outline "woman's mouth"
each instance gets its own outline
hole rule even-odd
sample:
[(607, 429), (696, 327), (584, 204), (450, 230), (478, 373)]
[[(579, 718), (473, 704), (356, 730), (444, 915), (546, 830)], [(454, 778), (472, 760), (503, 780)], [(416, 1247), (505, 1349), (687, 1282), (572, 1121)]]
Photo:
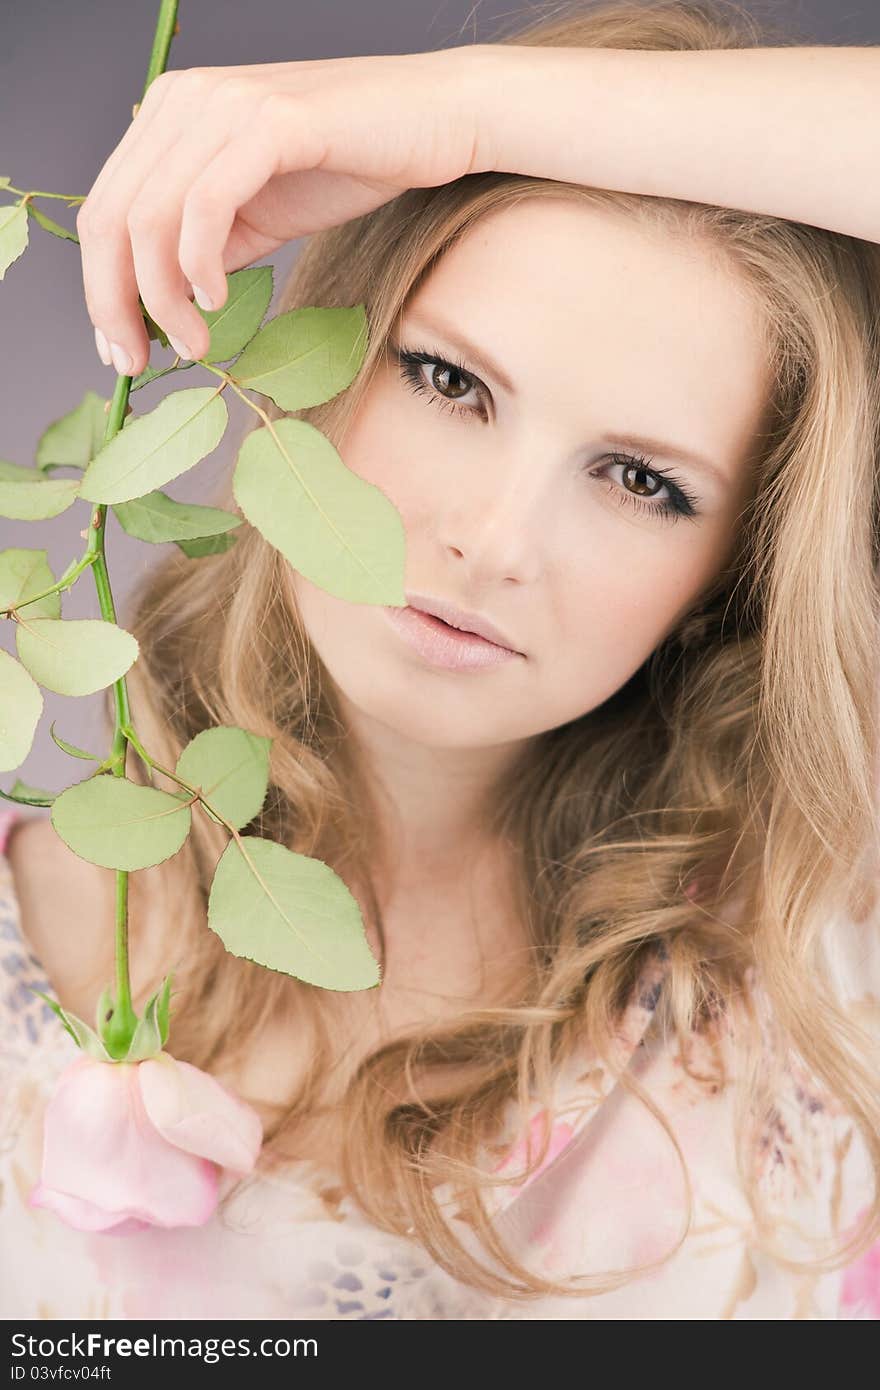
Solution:
[(382, 609), (398, 634), (428, 663), (440, 669), (464, 671), (481, 669), (517, 659), (522, 659), (522, 654), (492, 642), (474, 633), (454, 628), (437, 617), (412, 607), (386, 607)]

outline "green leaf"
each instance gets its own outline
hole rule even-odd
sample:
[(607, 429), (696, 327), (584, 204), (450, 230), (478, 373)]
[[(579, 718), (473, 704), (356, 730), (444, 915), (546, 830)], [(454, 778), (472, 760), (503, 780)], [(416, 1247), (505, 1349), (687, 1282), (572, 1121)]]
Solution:
[(41, 806), (51, 806), (55, 798), (55, 794), (46, 790), (29, 786), (20, 779), (16, 779), (9, 793), (5, 793), (0, 788), (0, 797), (18, 804)]
[(71, 1012), (65, 1009), (43, 992), (29, 986), (30, 991), (42, 997), (56, 1014), (76, 1044), (85, 1052), (99, 1060), (109, 1062), (114, 1060), (107, 1051), (102, 1041), (89, 1026)]
[(6, 269), (22, 255), (28, 244), (28, 222), (26, 208), (21, 202), (0, 207), (0, 280), (4, 280)]
[(77, 235), (51, 219), (44, 213), (32, 201), (27, 204), (27, 212), (46, 230), (58, 237), (70, 240), (79, 246), (79, 239)]
[(50, 729), (50, 735), (55, 743), (64, 751), (70, 755), (80, 759), (98, 762), (100, 763), (103, 759), (98, 755), (93, 755), (64, 740), (55, 733), (55, 722), (53, 719)]
[(323, 861), (295, 853), (278, 843), (255, 836), (244, 836), (230, 842), (218, 861), (209, 895), (208, 923), (231, 953), (327, 989), (349, 991), (371, 988), (379, 983), (379, 965), (368, 946), (358, 903), (340, 877)]
[(124, 675), (138, 657), (139, 645), (133, 635), (109, 621), (93, 619), (70, 620), (27, 617), (16, 625), (16, 641), (19, 658), (31, 675), (45, 688), (69, 696), (90, 694), (107, 687)]
[(202, 360), (209, 363), (225, 362), (236, 356), (253, 337), (259, 328), (271, 301), (273, 290), (273, 271), (271, 266), (244, 269), (227, 276), (227, 300), (218, 311), (204, 311), (194, 305), (205, 321), (210, 331), (210, 347)]
[(43, 697), (37, 685), (22, 665), (4, 650), (0, 648), (0, 770), (6, 771), (18, 768), (29, 754), (43, 707)]
[(145, 322), (145, 326), (150, 340), (158, 341), (162, 347), (169, 347), (168, 337), (164, 331), (152, 318), (143, 304), (139, 295), (138, 303)]
[(253, 338), (235, 364), (233, 375), (240, 385), (261, 392), (286, 411), (298, 411), (327, 401), (350, 385), (362, 365), (367, 345), (367, 325), (364, 305), (354, 307), (326, 308), (304, 307), (277, 315)]
[(4, 177), (0, 177), (0, 189), (6, 188), (10, 185), (11, 181), (11, 177), (7, 176), (2, 176)]
[(116, 503), (139, 498), (182, 474), (213, 451), (224, 434), (228, 418), (227, 405), (214, 386), (177, 391), (165, 397), (154, 410), (136, 419), (104, 446), (87, 468), (80, 482), (80, 495), (93, 502)]
[(51, 812), (52, 823), (58, 834), (74, 852), (87, 861), (108, 868), (131, 871), (158, 864), (176, 854), (186, 839), (191, 826), (191, 807), (172, 795), (153, 787), (143, 787), (111, 774), (99, 774), (68, 788), (57, 796)]
[(224, 510), (204, 505), (180, 502), (157, 490), (132, 501), (114, 504), (113, 510), (123, 529), (132, 537), (155, 544), (183, 539), (187, 540), (215, 535), (234, 529), (242, 524), (241, 518)]
[[(105, 408), (107, 399), (88, 389), (81, 402), (72, 410), (48, 426), (40, 438), (36, 453), (36, 465), (41, 469), (51, 466), (74, 466), (84, 469), (101, 448), (105, 437), (109, 416)], [(80, 480), (75, 480), (78, 489)]]
[(376, 486), (360, 478), (346, 466), (330, 440), (308, 422), (280, 418), (271, 429), (263, 427), (248, 434), (241, 448), (233, 476), (233, 494), (245, 517), (303, 575), (326, 592), (350, 602), (404, 606), (405, 534), (401, 517), (389, 498)]
[(200, 787), (213, 810), (238, 829), (249, 823), (260, 811), (268, 789), (269, 757), (272, 739), (233, 726), (215, 726), (198, 733), (182, 750), (175, 768), (176, 775), (194, 787)]
[(0, 515), (14, 519), (31, 521), (51, 518), (65, 511), (79, 497), (80, 479), (45, 479), (38, 470), (0, 461)]
[(200, 558), (207, 555), (222, 553), (230, 549), (236, 542), (236, 537), (230, 533), (185, 541), (176, 542), (181, 551), (191, 558)]
[[(28, 600), (29, 596), (38, 594), (55, 583), (55, 579), (47, 561), (47, 551), (43, 549), (11, 548), (0, 553), (0, 611)], [(36, 600), (21, 611), (21, 617), (28, 620), (32, 617), (59, 617), (61, 612), (61, 597), (58, 591)]]

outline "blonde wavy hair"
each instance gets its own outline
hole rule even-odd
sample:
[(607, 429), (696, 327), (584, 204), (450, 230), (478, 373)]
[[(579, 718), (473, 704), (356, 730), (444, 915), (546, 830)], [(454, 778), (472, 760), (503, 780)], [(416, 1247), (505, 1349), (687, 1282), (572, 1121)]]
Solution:
[[(761, 1210), (755, 1150), (773, 1118), (786, 1055), (796, 1057), (852, 1118), (880, 1172), (880, 1091), (872, 1039), (834, 992), (823, 964), (823, 928), (842, 903), (858, 922), (874, 907), (877, 859), (878, 548), (880, 544), (880, 245), (770, 216), (490, 171), (434, 188), (407, 190), (375, 212), (309, 238), (285, 286), (279, 308), (365, 305), (371, 341), (359, 376), (341, 397), (300, 413), (338, 446), (385, 353), (386, 339), (409, 297), (447, 249), (489, 212), (531, 198), (569, 198), (714, 249), (763, 306), (772, 382), (771, 418), (730, 566), (630, 681), (598, 709), (529, 741), (519, 765), (496, 791), (494, 830), (516, 850), (519, 905), (531, 945), (527, 970), (495, 1007), (468, 1010), (386, 1040), (362, 1058), (331, 1099), (329, 1081), (340, 1064), (337, 1025), (349, 999), (230, 955), (207, 925), (207, 893), (227, 834), (206, 815), (194, 815), (191, 838), (175, 857), (144, 873), (164, 892), (176, 972), (170, 1050), (201, 1068), (218, 1070), (248, 1053), (265, 1027), (294, 1019), (308, 1064), (285, 1104), (269, 1113), (260, 1170), (285, 1161), (300, 1125), (324, 1110), (339, 1115), (343, 1136), (337, 1160), (341, 1182), (379, 1229), (414, 1236), (442, 1268), (466, 1285), (503, 1297), (596, 1293), (620, 1286), (620, 1272), (564, 1283), (537, 1276), (504, 1247), (480, 1196), (490, 1178), (477, 1156), (495, 1137), (512, 1101), (523, 1110), (534, 1095), (552, 1114), (556, 1071), (586, 1042), (613, 1070), (615, 1029), (650, 952), (661, 950), (669, 970), (650, 1026), (677, 1037), (684, 1057), (691, 1037), (710, 1037), (719, 1012), (736, 1018), (744, 1065), (737, 1069), (737, 1163), (753, 1209)], [(375, 874), (382, 855), (373, 789), (341, 714), (337, 689), (303, 629), (286, 560), (245, 523), (228, 552), (193, 561), (172, 550), (140, 583), (121, 620), (140, 642), (140, 656), (127, 677), (134, 723), (150, 754), (170, 768), (186, 743), (207, 726), (229, 723), (271, 738), (270, 789), (262, 813), (245, 829), (325, 861), (362, 893), (361, 906), (385, 947)], [(738, 48), (787, 40), (734, 5), (606, 3), (555, 10), (495, 42), (663, 50)], [(880, 1233), (880, 1201), (851, 1242), (816, 1256), (810, 1269), (838, 1269)], [(490, 1264), (466, 1246), (443, 1215), (434, 1188), (448, 1181)], [(751, 972), (767, 994), (778, 1045), (770, 1050), (746, 986)], [(679, 1157), (692, 1212), (692, 1189), (675, 1132), (634, 1077), (619, 1078), (659, 1118)], [(143, 873), (132, 877), (132, 933), (136, 951), (142, 893)], [(768, 1221), (757, 1222), (769, 1250), (790, 1264)], [(237, 511), (229, 480), (214, 503)], [(663, 1259), (625, 1274), (655, 1270), (678, 1251), (687, 1231)], [(549, 1129), (527, 1172), (546, 1157)], [(132, 754), (128, 775), (148, 780)]]

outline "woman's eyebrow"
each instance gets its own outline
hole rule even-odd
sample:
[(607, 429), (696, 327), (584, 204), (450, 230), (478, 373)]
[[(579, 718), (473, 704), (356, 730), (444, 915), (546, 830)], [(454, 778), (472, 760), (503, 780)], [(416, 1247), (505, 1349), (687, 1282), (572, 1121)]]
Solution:
[(413, 311), (407, 316), (410, 322), (417, 321), (424, 330), (442, 337), (468, 357), (479, 370), (494, 377), (503, 388), (514, 398), (517, 394), (516, 387), (501, 367), (462, 334), (459, 329), (449, 327), (433, 315), (422, 317)]
[[(696, 470), (710, 474), (721, 486), (728, 487), (732, 481), (725, 471), (708, 457), (679, 445), (648, 436), (610, 431), (600, 433), (600, 437), (607, 445), (632, 448), (670, 460), (679, 460), (688, 464)], [(406, 316), (409, 324), (415, 323), (423, 329), (444, 339), (461, 352), (479, 370), (493, 377), (514, 399), (517, 395), (516, 387), (501, 367), (458, 329), (447, 326), (434, 314), (422, 316), (413, 311)]]
[(710, 474), (721, 486), (729, 487), (733, 479), (723, 469), (709, 458), (678, 445), (650, 437), (626, 433), (606, 432), (600, 436), (607, 444), (634, 448), (654, 456), (686, 463), (696, 470)]

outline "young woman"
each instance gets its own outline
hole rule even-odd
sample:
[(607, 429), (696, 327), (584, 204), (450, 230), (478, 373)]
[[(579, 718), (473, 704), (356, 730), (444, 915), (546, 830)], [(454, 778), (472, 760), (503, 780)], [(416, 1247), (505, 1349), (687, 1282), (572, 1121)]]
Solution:
[[(262, 1111), (266, 1135), (258, 1173), (233, 1188), (211, 1224), (115, 1239), (71, 1230), (23, 1199), (35, 1173), (43, 1088), (71, 1047), (50, 1011), (9, 1003), (11, 1095), (3, 1219), (19, 1254), (5, 1316), (427, 1318), (877, 1318), (876, 1174), (880, 1157), (880, 934), (877, 921), (877, 570), (880, 536), (880, 205), (873, 165), (880, 111), (880, 50), (797, 48), (732, 6), (578, 4), (493, 43), (435, 53), (176, 72), (156, 82), (78, 216), (86, 298), (104, 360), (133, 375), (149, 360), (138, 295), (184, 356), (204, 354), (209, 336), (191, 296), (220, 307), (225, 275), (308, 233), (279, 308), (365, 304), (371, 341), (361, 372), (345, 394), (302, 414), (333, 440), (348, 467), (386, 492), (405, 519), (407, 611), (345, 603), (313, 586), (247, 526), (227, 553), (195, 562), (169, 555), (148, 577), (123, 621), (141, 645), (127, 678), (138, 736), (167, 767), (199, 729), (226, 722), (272, 737), (271, 794), (252, 830), (331, 864), (359, 898), (383, 985), (360, 994), (326, 992), (229, 954), (206, 925), (206, 896), (226, 834), (203, 815), (180, 854), (130, 880), (136, 1006), (171, 959), (178, 962), (171, 1051), (213, 1074)], [(0, 885), (13, 970), (88, 1017), (110, 964), (113, 875), (77, 860), (42, 819), (13, 826)], [(483, 622), (493, 642), (456, 635)]]

